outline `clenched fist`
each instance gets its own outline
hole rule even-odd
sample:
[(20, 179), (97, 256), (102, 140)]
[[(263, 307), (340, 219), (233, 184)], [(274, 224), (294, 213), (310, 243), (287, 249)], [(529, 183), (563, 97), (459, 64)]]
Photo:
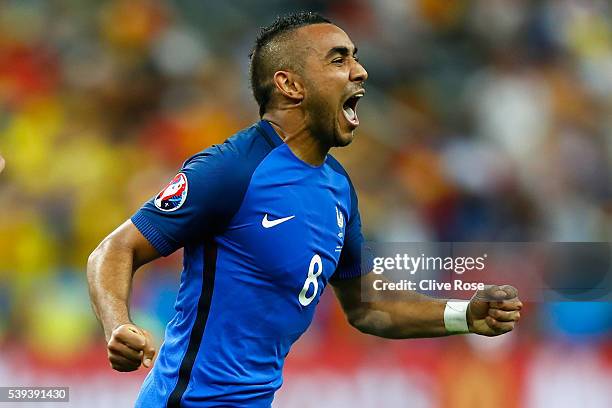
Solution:
[(152, 367), (153, 358), (156, 352), (151, 335), (146, 331), (132, 324), (124, 324), (116, 328), (112, 333), (107, 345), (107, 352), (109, 361), (113, 369), (122, 372), (127, 372), (137, 370), (141, 364), (146, 368)]
[(487, 287), (483, 290), (477, 291), (470, 301), (467, 312), (468, 325), (470, 332), (487, 336), (496, 336), (513, 330), (516, 323), (520, 318), (520, 311), (523, 305), (519, 299), (517, 289), (508, 285), (499, 286), (493, 285)]

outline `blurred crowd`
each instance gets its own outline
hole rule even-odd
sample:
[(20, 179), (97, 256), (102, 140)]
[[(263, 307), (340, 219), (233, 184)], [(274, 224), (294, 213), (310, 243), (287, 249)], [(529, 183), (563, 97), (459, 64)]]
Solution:
[[(347, 31), (359, 48), (360, 59), (369, 73), (366, 96), (358, 106), (362, 125), (352, 146), (332, 152), (346, 167), (359, 194), (364, 232), (369, 239), (384, 241), (612, 241), (612, 4), (603, 0), (363, 0), (237, 1), (221, 2), (142, 0), (23, 0), (0, 2), (0, 154), (7, 162), (0, 179), (0, 349), (11, 346), (52, 364), (63, 359), (76, 359), (103, 339), (89, 307), (84, 276), (87, 256), (102, 238), (132, 214), (170, 179), (186, 158), (259, 119), (248, 81), (248, 55), (259, 27), (270, 23), (277, 14), (304, 9), (321, 12)], [(524, 324), (525, 339), (552, 335), (560, 341), (575, 334), (572, 319), (588, 320), (580, 329), (581, 339), (608, 340), (612, 326), (611, 304), (597, 302), (579, 306), (532, 304), (531, 321)], [(177, 254), (154, 264), (136, 276), (133, 317), (160, 337), (169, 318), (178, 284), (179, 258)], [(311, 336), (321, 342), (331, 338), (365, 342), (349, 332), (333, 300), (324, 297)]]

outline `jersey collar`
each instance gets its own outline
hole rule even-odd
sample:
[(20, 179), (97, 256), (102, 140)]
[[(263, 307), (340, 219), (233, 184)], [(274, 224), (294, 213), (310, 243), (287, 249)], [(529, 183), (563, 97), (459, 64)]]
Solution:
[(256, 124), (258, 128), (262, 130), (265, 138), (272, 147), (277, 147), (284, 143), (280, 136), (277, 133), (268, 121), (264, 120), (261, 120)]

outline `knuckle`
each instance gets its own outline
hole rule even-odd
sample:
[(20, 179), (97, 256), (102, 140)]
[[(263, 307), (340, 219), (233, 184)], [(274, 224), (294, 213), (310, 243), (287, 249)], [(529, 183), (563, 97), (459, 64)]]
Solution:
[(124, 338), (128, 336), (132, 333), (134, 332), (132, 326), (133, 325), (129, 325), (125, 324), (118, 327), (113, 331), (113, 334), (117, 337)]
[(511, 301), (512, 302), (508, 302), (505, 304), (505, 308), (509, 311), (513, 311), (517, 309), (517, 305), (516, 303)]
[(112, 334), (111, 341), (118, 341), (120, 342), (125, 341), (126, 333), (118, 328)]
[(127, 358), (123, 352), (119, 351), (114, 351), (112, 355), (113, 357), (117, 359), (121, 362), (122, 362)]
[(502, 324), (498, 321), (495, 319), (491, 318), (489, 321), (489, 325), (492, 329), (497, 330), (499, 330), (502, 326)]

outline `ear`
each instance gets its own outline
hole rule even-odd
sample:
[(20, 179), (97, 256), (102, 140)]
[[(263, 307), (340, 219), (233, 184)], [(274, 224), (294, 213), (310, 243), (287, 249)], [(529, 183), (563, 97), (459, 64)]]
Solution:
[(304, 98), (304, 88), (302, 84), (301, 77), (293, 72), (283, 71), (278, 71), (274, 73), (273, 81), (275, 86), (278, 91), (284, 96), (292, 100), (297, 103), (301, 102)]

